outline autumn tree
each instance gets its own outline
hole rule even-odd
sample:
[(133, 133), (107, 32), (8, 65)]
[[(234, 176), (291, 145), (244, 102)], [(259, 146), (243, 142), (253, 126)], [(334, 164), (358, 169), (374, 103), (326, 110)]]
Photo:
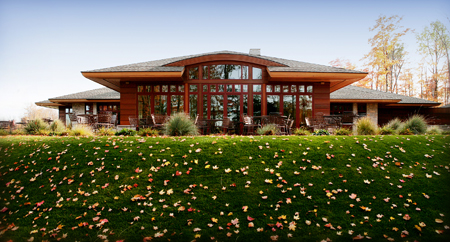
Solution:
[(54, 120), (58, 118), (58, 113), (57, 109), (39, 107), (33, 103), (31, 103), (25, 108), (25, 112), (22, 121), (27, 120), (32, 120), (46, 118), (50, 118)]
[[(351, 61), (347, 59), (343, 59), (337, 58), (337, 59), (330, 61), (329, 64), (334, 67), (343, 68), (351, 70), (356, 70), (356, 65), (354, 65)], [(365, 78), (353, 84), (356, 86), (364, 87), (367, 88), (371, 88), (371, 80), (369, 77), (365, 77)], [(367, 69), (365, 69), (362, 71), (369, 72), (369, 70)], [(370, 72), (368, 76), (370, 76), (371, 73)]]
[[(448, 61), (448, 48), (450, 44), (450, 39), (446, 29), (444, 25), (439, 21), (431, 22), (430, 25), (425, 27), (423, 31), (416, 36), (417, 40), (419, 44), (419, 50), (422, 54), (428, 66), (427, 70), (430, 71), (430, 80), (432, 81), (427, 84), (431, 86), (428, 88), (431, 92), (431, 100), (437, 101), (440, 99), (445, 99), (443, 97), (447, 90), (443, 92), (439, 88), (448, 73), (448, 69), (446, 73), (446, 67), (448, 64), (444, 66), (445, 57), (447, 57), (447, 63)], [(446, 86), (444, 82), (444, 90)]]
[(394, 89), (397, 85), (397, 81), (400, 75), (405, 59), (407, 53), (404, 50), (403, 44), (400, 42), (400, 38), (410, 31), (412, 30), (399, 25), (402, 18), (397, 15), (389, 17), (382, 15), (376, 20), (376, 24), (368, 30), (376, 32), (375, 36), (368, 40), (372, 48), (368, 54), (364, 56), (363, 60), (365, 60), (370, 72), (375, 72), (372, 76), (374, 79), (375, 88), (372, 89), (394, 92)]

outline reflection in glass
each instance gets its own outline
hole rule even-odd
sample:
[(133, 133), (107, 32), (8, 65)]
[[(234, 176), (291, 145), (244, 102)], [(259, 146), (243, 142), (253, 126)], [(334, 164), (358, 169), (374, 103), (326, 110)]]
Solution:
[(296, 86), (297, 85), (291, 85), (291, 92), (294, 93), (295, 93), (297, 89)]
[(208, 85), (203, 85), (203, 92), (208, 92)]
[(263, 96), (259, 95), (253, 95), (253, 116), (261, 116), (261, 97)]
[(299, 85), (299, 87), (298, 91), (301, 92), (305, 92), (304, 85)]
[(154, 98), (155, 114), (167, 114), (167, 95), (155, 95)]
[(177, 90), (176, 86), (177, 85), (170, 85), (170, 92), (176, 92), (176, 88)]
[(154, 88), (155, 93), (156, 92), (160, 92), (160, 85), (155, 85)]
[(300, 118), (300, 124), (306, 124), (305, 118), (308, 117), (312, 117), (312, 96), (310, 95), (299, 95), (299, 100)]
[(312, 93), (313, 91), (313, 86), (307, 86), (307, 92), (308, 92)]
[(162, 92), (168, 92), (168, 85), (162, 85)]
[(240, 95), (228, 95), (227, 98), (227, 117), (230, 118), (231, 121), (239, 121), (240, 117)]
[(261, 92), (261, 85), (258, 84), (258, 85), (253, 84), (253, 92)]
[(248, 85), (244, 84), (243, 87), (243, 92), (248, 92)]
[(272, 92), (273, 90), (272, 89), (272, 85), (266, 85), (266, 92)]
[(198, 90), (198, 85), (196, 84), (190, 84), (189, 87), (189, 91), (192, 92), (197, 92)]
[(211, 86), (210, 84), (210, 92), (216, 92), (216, 85), (212, 84)]
[(296, 96), (294, 95), (284, 95), (283, 98), (283, 115), (292, 118), (290, 119), (295, 119), (296, 117)]
[(210, 98), (211, 98), (210, 111), (210, 118), (213, 119), (223, 119), (223, 111), (224, 105), (223, 107), (224, 102), (224, 98), (223, 95), (211, 95)]
[(206, 119), (208, 118), (208, 95), (203, 95), (203, 118)]
[(218, 92), (224, 92), (224, 85), (218, 85)]
[(232, 85), (227, 85), (227, 92), (232, 92)]
[(182, 112), (184, 112), (184, 95), (172, 95), (171, 98), (171, 112), (172, 114)]
[(287, 85), (283, 85), (282, 88), (283, 92), (289, 92), (289, 86)]
[(208, 79), (208, 66), (203, 66), (203, 73), (202, 76), (203, 74), (203, 79)]
[(235, 92), (241, 92), (241, 85), (237, 84), (235, 86)]
[(280, 112), (280, 96), (278, 95), (267, 95), (267, 112), (268, 114), (276, 112)]
[(281, 88), (280, 85), (274, 85), (274, 92), (281, 92)]
[(248, 114), (248, 95), (243, 95), (243, 112), (244, 114)]
[(151, 115), (151, 96), (149, 95), (138, 95), (138, 115), (139, 119), (146, 118), (146, 117)]
[(241, 67), (240, 65), (211, 65), (210, 68), (210, 79), (240, 79), (242, 78)]
[(242, 66), (242, 79), (248, 79), (248, 66)]
[(152, 92), (152, 87), (153, 86), (150, 85), (146, 86), (146, 92)]
[(193, 68), (189, 68), (189, 79), (198, 79), (198, 75), (199, 69), (198, 67), (191, 67)]
[(253, 73), (252, 76), (253, 79), (262, 79), (262, 69), (260, 68), (253, 67), (252, 70)]
[(189, 111), (190, 117), (194, 119), (198, 113), (197, 108), (197, 103), (198, 95), (196, 94), (190, 94), (189, 97)]
[(178, 85), (178, 92), (184, 92), (184, 85)]
[(143, 92), (144, 86), (140, 85), (138, 86), (137, 87), (137, 92)]
[(210, 68), (210, 79), (224, 79), (224, 73), (225, 65), (211, 65)]

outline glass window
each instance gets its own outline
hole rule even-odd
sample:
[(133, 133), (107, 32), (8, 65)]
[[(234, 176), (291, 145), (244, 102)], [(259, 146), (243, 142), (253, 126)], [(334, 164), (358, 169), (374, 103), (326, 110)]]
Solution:
[(273, 91), (272, 86), (273, 85), (266, 85), (266, 92), (272, 92)]
[(210, 92), (216, 92), (216, 85), (212, 84), (211, 86), (210, 84)]
[(177, 113), (185, 111), (184, 110), (184, 95), (172, 95), (171, 98), (171, 113), (173, 114)]
[(309, 86), (307, 86), (307, 92), (312, 93), (313, 91), (313, 86), (311, 85)]
[(304, 85), (299, 85), (299, 87), (298, 91), (301, 92), (305, 92)]
[(168, 85), (162, 85), (162, 92), (168, 92)]
[(287, 85), (283, 85), (282, 88), (283, 92), (289, 92), (289, 86)]
[(243, 92), (248, 92), (248, 85), (245, 84), (241, 86), (243, 86)]
[(288, 117), (292, 119), (295, 119), (296, 115), (296, 95), (283, 95), (283, 115)]
[(239, 65), (225, 65), (225, 68), (224, 79), (241, 79), (241, 66)]
[(248, 66), (242, 66), (242, 79), (248, 79)]
[(253, 73), (252, 76), (253, 79), (262, 79), (262, 69), (260, 68), (253, 67), (252, 70)]
[(151, 85), (147, 85), (146, 88), (146, 92), (152, 92), (152, 86)]
[(211, 98), (210, 107), (210, 118), (213, 119), (223, 119), (224, 98), (224, 96), (222, 95), (211, 95), (210, 98)]
[(189, 79), (198, 79), (199, 69), (198, 67), (191, 67), (193, 68), (189, 68)]
[(138, 85), (137, 88), (137, 92), (143, 92), (144, 90), (144, 86), (140, 85)]
[(281, 88), (280, 85), (274, 85), (274, 92), (281, 92)]
[(207, 119), (208, 117), (208, 95), (203, 95), (203, 118)]
[(280, 96), (278, 95), (267, 95), (267, 112), (268, 114), (276, 112), (280, 112)]
[(203, 85), (203, 92), (208, 92), (208, 85)]
[(293, 93), (295, 93), (297, 89), (296, 86), (297, 85), (291, 85), (291, 90), (289, 90)]
[(257, 84), (259, 85), (255, 85), (254, 83), (253, 88), (253, 92), (261, 92), (261, 85)]
[(230, 118), (231, 121), (239, 121), (240, 119), (240, 95), (228, 95), (227, 98), (227, 117)]
[(248, 114), (248, 95), (243, 95), (243, 112), (244, 114)]
[(218, 85), (218, 92), (224, 92), (224, 85), (220, 85), (222, 84)]
[(151, 96), (149, 95), (138, 95), (138, 115), (139, 119), (146, 118), (146, 117), (151, 115)]
[(241, 92), (241, 85), (237, 84), (235, 86), (235, 92)]
[(155, 95), (154, 98), (154, 113), (157, 114), (167, 114), (167, 95)]
[(203, 79), (208, 79), (208, 66), (203, 66)]
[(176, 89), (176, 85), (170, 85), (170, 92), (176, 92), (177, 88)]
[(312, 96), (310, 95), (299, 95), (299, 101), (300, 119), (300, 123), (302, 124), (306, 124), (305, 118), (308, 117), (312, 117)]
[(85, 114), (93, 114), (93, 104), (91, 103), (87, 104), (85, 104)]
[(253, 116), (261, 116), (261, 107), (262, 101), (261, 103), (262, 97), (261, 95), (253, 95)]
[(189, 87), (189, 91), (192, 92), (197, 92), (198, 90), (198, 85), (196, 84), (190, 84)]
[(155, 93), (156, 92), (160, 92), (161, 90), (160, 89), (160, 85), (155, 85), (154, 88)]
[(198, 95), (196, 94), (190, 94), (189, 97), (189, 111), (191, 118), (195, 118), (198, 113), (197, 107), (197, 103)]
[(232, 92), (233, 90), (232, 85), (227, 85), (227, 92)]
[(184, 92), (184, 85), (178, 85), (178, 92)]
[(210, 79), (224, 79), (225, 75), (224, 74), (225, 65), (211, 65), (210, 68)]

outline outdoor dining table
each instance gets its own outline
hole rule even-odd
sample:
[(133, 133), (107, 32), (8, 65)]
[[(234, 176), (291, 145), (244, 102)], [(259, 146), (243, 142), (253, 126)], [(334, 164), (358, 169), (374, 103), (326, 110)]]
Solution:
[(81, 114), (77, 115), (77, 122), (80, 124), (86, 124), (90, 126), (95, 126), (98, 120), (98, 115), (90, 114)]

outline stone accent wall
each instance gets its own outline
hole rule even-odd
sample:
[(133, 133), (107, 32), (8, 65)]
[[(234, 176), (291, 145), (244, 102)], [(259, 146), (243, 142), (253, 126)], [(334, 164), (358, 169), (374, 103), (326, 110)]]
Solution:
[(97, 103), (93, 103), (93, 107), (92, 105), (93, 109), (93, 114), (96, 115), (97, 115)]
[(73, 111), (74, 112), (78, 115), (79, 114), (85, 114), (85, 103), (72, 103), (72, 107)]
[(367, 117), (369, 117), (374, 123), (378, 125), (378, 103), (367, 103)]

